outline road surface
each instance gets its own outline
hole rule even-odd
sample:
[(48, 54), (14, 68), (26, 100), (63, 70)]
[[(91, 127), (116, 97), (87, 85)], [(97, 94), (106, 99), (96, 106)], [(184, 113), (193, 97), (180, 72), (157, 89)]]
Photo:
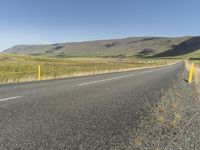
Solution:
[(127, 147), (131, 139), (131, 135), (127, 133), (138, 128), (141, 116), (148, 115), (147, 105), (156, 101), (161, 97), (162, 91), (172, 85), (177, 78), (178, 73), (183, 69), (184, 63), (180, 62), (174, 65), (162, 68), (138, 70), (125, 72), (82, 77), (35, 82), (4, 85), (0, 85), (0, 149), (5, 150), (19, 149), (20, 150), (50, 150), (65, 149), (74, 150), (85, 149), (89, 150), (100, 149), (116, 149), (116, 147)]

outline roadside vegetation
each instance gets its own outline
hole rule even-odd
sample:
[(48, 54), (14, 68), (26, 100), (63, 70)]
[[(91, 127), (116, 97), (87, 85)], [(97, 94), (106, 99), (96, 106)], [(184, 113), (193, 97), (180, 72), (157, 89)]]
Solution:
[(162, 65), (172, 62), (172, 60), (163, 60), (156, 59), (158, 60), (146, 59), (128, 59), (94, 58), (61, 58), (42, 56), (21, 55), (9, 54), (0, 54), (0, 83), (10, 83), (15, 82), (32, 81), (37, 80), (37, 68), (39, 64), (41, 67), (41, 79), (48, 79), (68, 77), (74, 76), (89, 75), (103, 73), (119, 71), (127, 70), (135, 68), (155, 66)]
[[(199, 99), (200, 85), (200, 73), (198, 69), (199, 64), (196, 61), (194, 76), (195, 77), (192, 84), (187, 83), (188, 77), (188, 72), (190, 64), (189, 62), (186, 62), (186, 68), (183, 73), (178, 74), (178, 80), (173, 83), (168, 90), (164, 92), (161, 101), (158, 97), (157, 103), (152, 105), (147, 99), (146, 105), (148, 109), (149, 107), (150, 113), (150, 117), (141, 118), (141, 123), (139, 129), (135, 131), (132, 137), (131, 142), (130, 148), (134, 149), (149, 150), (169, 150), (188, 149), (186, 150), (195, 149), (199, 149), (200, 145), (199, 139), (200, 135), (200, 130), (199, 132), (200, 124), (200, 103)], [(196, 92), (196, 88), (198, 89)]]
[(195, 83), (198, 94), (200, 97), (200, 60), (189, 60), (191, 61), (186, 61), (186, 68), (189, 73), (189, 71), (191, 63), (194, 63), (194, 69), (193, 82)]

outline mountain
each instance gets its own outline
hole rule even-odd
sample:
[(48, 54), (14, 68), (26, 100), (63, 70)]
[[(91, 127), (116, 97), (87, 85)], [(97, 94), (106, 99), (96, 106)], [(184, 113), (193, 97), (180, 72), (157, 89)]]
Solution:
[(121, 39), (106, 40), (92, 41), (80, 42), (64, 43), (60, 43), (45, 45), (18, 45), (3, 51), (3, 53), (31, 54), (34, 55), (52, 55), (72, 57), (124, 57), (139, 56), (144, 57), (153, 56), (157, 57), (176, 56), (188, 54), (197, 50), (200, 49), (200, 37), (190, 37), (188, 36), (186, 37), (133, 37)]

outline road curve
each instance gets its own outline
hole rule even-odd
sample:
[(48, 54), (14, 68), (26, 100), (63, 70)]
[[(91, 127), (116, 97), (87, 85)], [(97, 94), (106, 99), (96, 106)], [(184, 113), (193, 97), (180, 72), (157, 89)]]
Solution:
[(162, 90), (168, 88), (177, 78), (178, 73), (183, 70), (184, 62), (179, 62), (177, 64), (161, 68), (138, 70), (125, 72), (74, 78), (25, 83), (4, 85), (0, 85), (0, 149), (5, 150), (19, 149), (22, 150), (62, 150), (60, 149), (74, 150), (85, 149), (83, 150), (106, 149), (115, 149), (121, 147), (125, 148), (129, 145), (130, 139), (129, 130), (133, 129), (137, 129), (139, 122), (141, 116), (148, 115), (146, 107), (147, 101), (154, 103), (160, 98)]

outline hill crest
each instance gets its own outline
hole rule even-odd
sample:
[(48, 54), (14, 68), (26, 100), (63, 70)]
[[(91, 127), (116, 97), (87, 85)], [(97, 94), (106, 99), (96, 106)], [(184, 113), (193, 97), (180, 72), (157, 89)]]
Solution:
[(187, 36), (185, 37), (132, 37), (121, 39), (101, 40), (91, 41), (79, 42), (63, 43), (59, 43), (43, 45), (19, 45), (15, 46), (3, 51), (3, 53), (31, 54), (32, 55), (55, 55), (59, 56), (78, 57), (126, 57), (139, 56), (144, 57), (153, 56), (160, 57), (167, 56), (171, 56), (175, 55), (176, 56), (185, 54), (196, 51), (196, 50), (200, 49), (200, 37), (193, 37)]

